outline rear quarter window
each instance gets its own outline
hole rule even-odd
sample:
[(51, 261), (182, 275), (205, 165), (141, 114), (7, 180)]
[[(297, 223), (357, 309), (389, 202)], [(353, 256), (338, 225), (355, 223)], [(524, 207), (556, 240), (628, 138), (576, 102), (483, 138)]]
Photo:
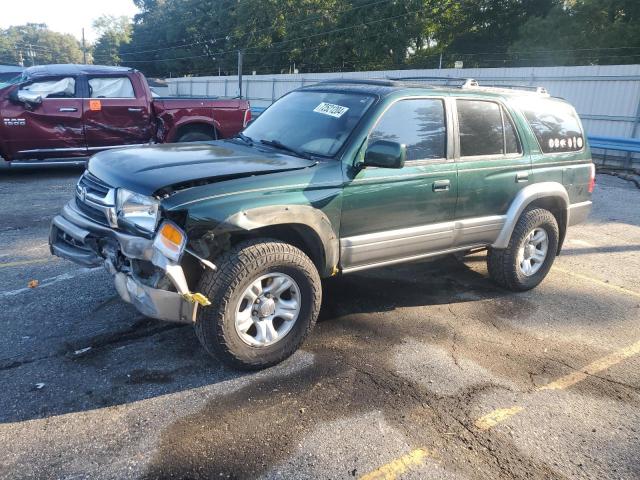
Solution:
[(522, 98), (514, 101), (522, 112), (533, 131), (539, 143), (543, 153), (556, 153), (580, 151), (584, 145), (584, 136), (577, 113), (571, 105), (560, 101), (535, 98)]

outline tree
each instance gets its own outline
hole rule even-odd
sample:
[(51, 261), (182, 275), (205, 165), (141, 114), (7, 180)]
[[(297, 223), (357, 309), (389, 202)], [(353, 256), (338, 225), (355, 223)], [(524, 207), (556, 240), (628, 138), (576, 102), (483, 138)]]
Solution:
[[(640, 31), (637, 27), (640, 7), (639, 0), (134, 0), (141, 11), (134, 19), (130, 43), (121, 43), (119, 54), (121, 63), (138, 68), (154, 76), (180, 75), (235, 74), (237, 69), (237, 50), (243, 50), (245, 72), (281, 73), (290, 71), (294, 67), (303, 72), (437, 67), (442, 53), (444, 67), (453, 66), (454, 60), (463, 60), (465, 66), (492, 67), (536, 64), (540, 60), (556, 64), (568, 61), (589, 62), (593, 54), (574, 54), (570, 57), (557, 50), (589, 49), (602, 46), (623, 47), (631, 53), (640, 55)], [(530, 53), (541, 48), (555, 51), (553, 55), (542, 58)], [(609, 60), (626, 63), (639, 57), (611, 55)]]
[(576, 0), (556, 5), (547, 15), (530, 17), (519, 30), (519, 38), (509, 47), (509, 52), (522, 63), (544, 65), (603, 64), (636, 63), (640, 57), (640, 3), (636, 0)]
[(59, 63), (80, 63), (83, 57), (80, 44), (76, 38), (68, 34), (63, 34), (49, 30), (45, 24), (36, 24), (30, 23), (22, 26), (12, 26), (5, 30), (0, 30), (0, 56), (2, 63), (12, 63), (30, 66), (38, 64)]
[(93, 49), (93, 57), (95, 63), (110, 65), (118, 65), (121, 63), (120, 52), (121, 47), (129, 43), (131, 39), (132, 26), (128, 17), (125, 16), (117, 17), (110, 15), (103, 15), (94, 21), (93, 25), (100, 35)]

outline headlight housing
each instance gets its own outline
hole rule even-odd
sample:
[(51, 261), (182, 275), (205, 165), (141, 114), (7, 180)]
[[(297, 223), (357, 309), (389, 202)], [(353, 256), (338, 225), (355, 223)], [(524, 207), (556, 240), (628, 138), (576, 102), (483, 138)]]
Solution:
[(153, 198), (133, 192), (119, 187), (116, 194), (116, 205), (118, 218), (141, 229), (152, 233), (156, 228), (158, 220), (159, 208), (159, 201)]

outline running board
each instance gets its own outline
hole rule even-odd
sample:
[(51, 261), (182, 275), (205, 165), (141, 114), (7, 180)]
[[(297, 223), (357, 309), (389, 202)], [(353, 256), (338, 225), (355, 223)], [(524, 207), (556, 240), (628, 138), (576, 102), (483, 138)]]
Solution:
[(35, 167), (86, 167), (88, 159), (80, 159), (76, 158), (60, 159), (34, 160), (22, 160), (6, 161), (0, 158), (0, 170), (17, 169)]

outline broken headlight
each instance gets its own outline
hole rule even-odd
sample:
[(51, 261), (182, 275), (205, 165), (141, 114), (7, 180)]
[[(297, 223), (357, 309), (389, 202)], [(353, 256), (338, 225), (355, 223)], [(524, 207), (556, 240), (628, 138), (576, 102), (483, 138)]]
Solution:
[(159, 201), (151, 197), (143, 195), (122, 188), (118, 188), (116, 195), (116, 205), (118, 218), (141, 229), (149, 232), (153, 232), (157, 225), (159, 209)]

